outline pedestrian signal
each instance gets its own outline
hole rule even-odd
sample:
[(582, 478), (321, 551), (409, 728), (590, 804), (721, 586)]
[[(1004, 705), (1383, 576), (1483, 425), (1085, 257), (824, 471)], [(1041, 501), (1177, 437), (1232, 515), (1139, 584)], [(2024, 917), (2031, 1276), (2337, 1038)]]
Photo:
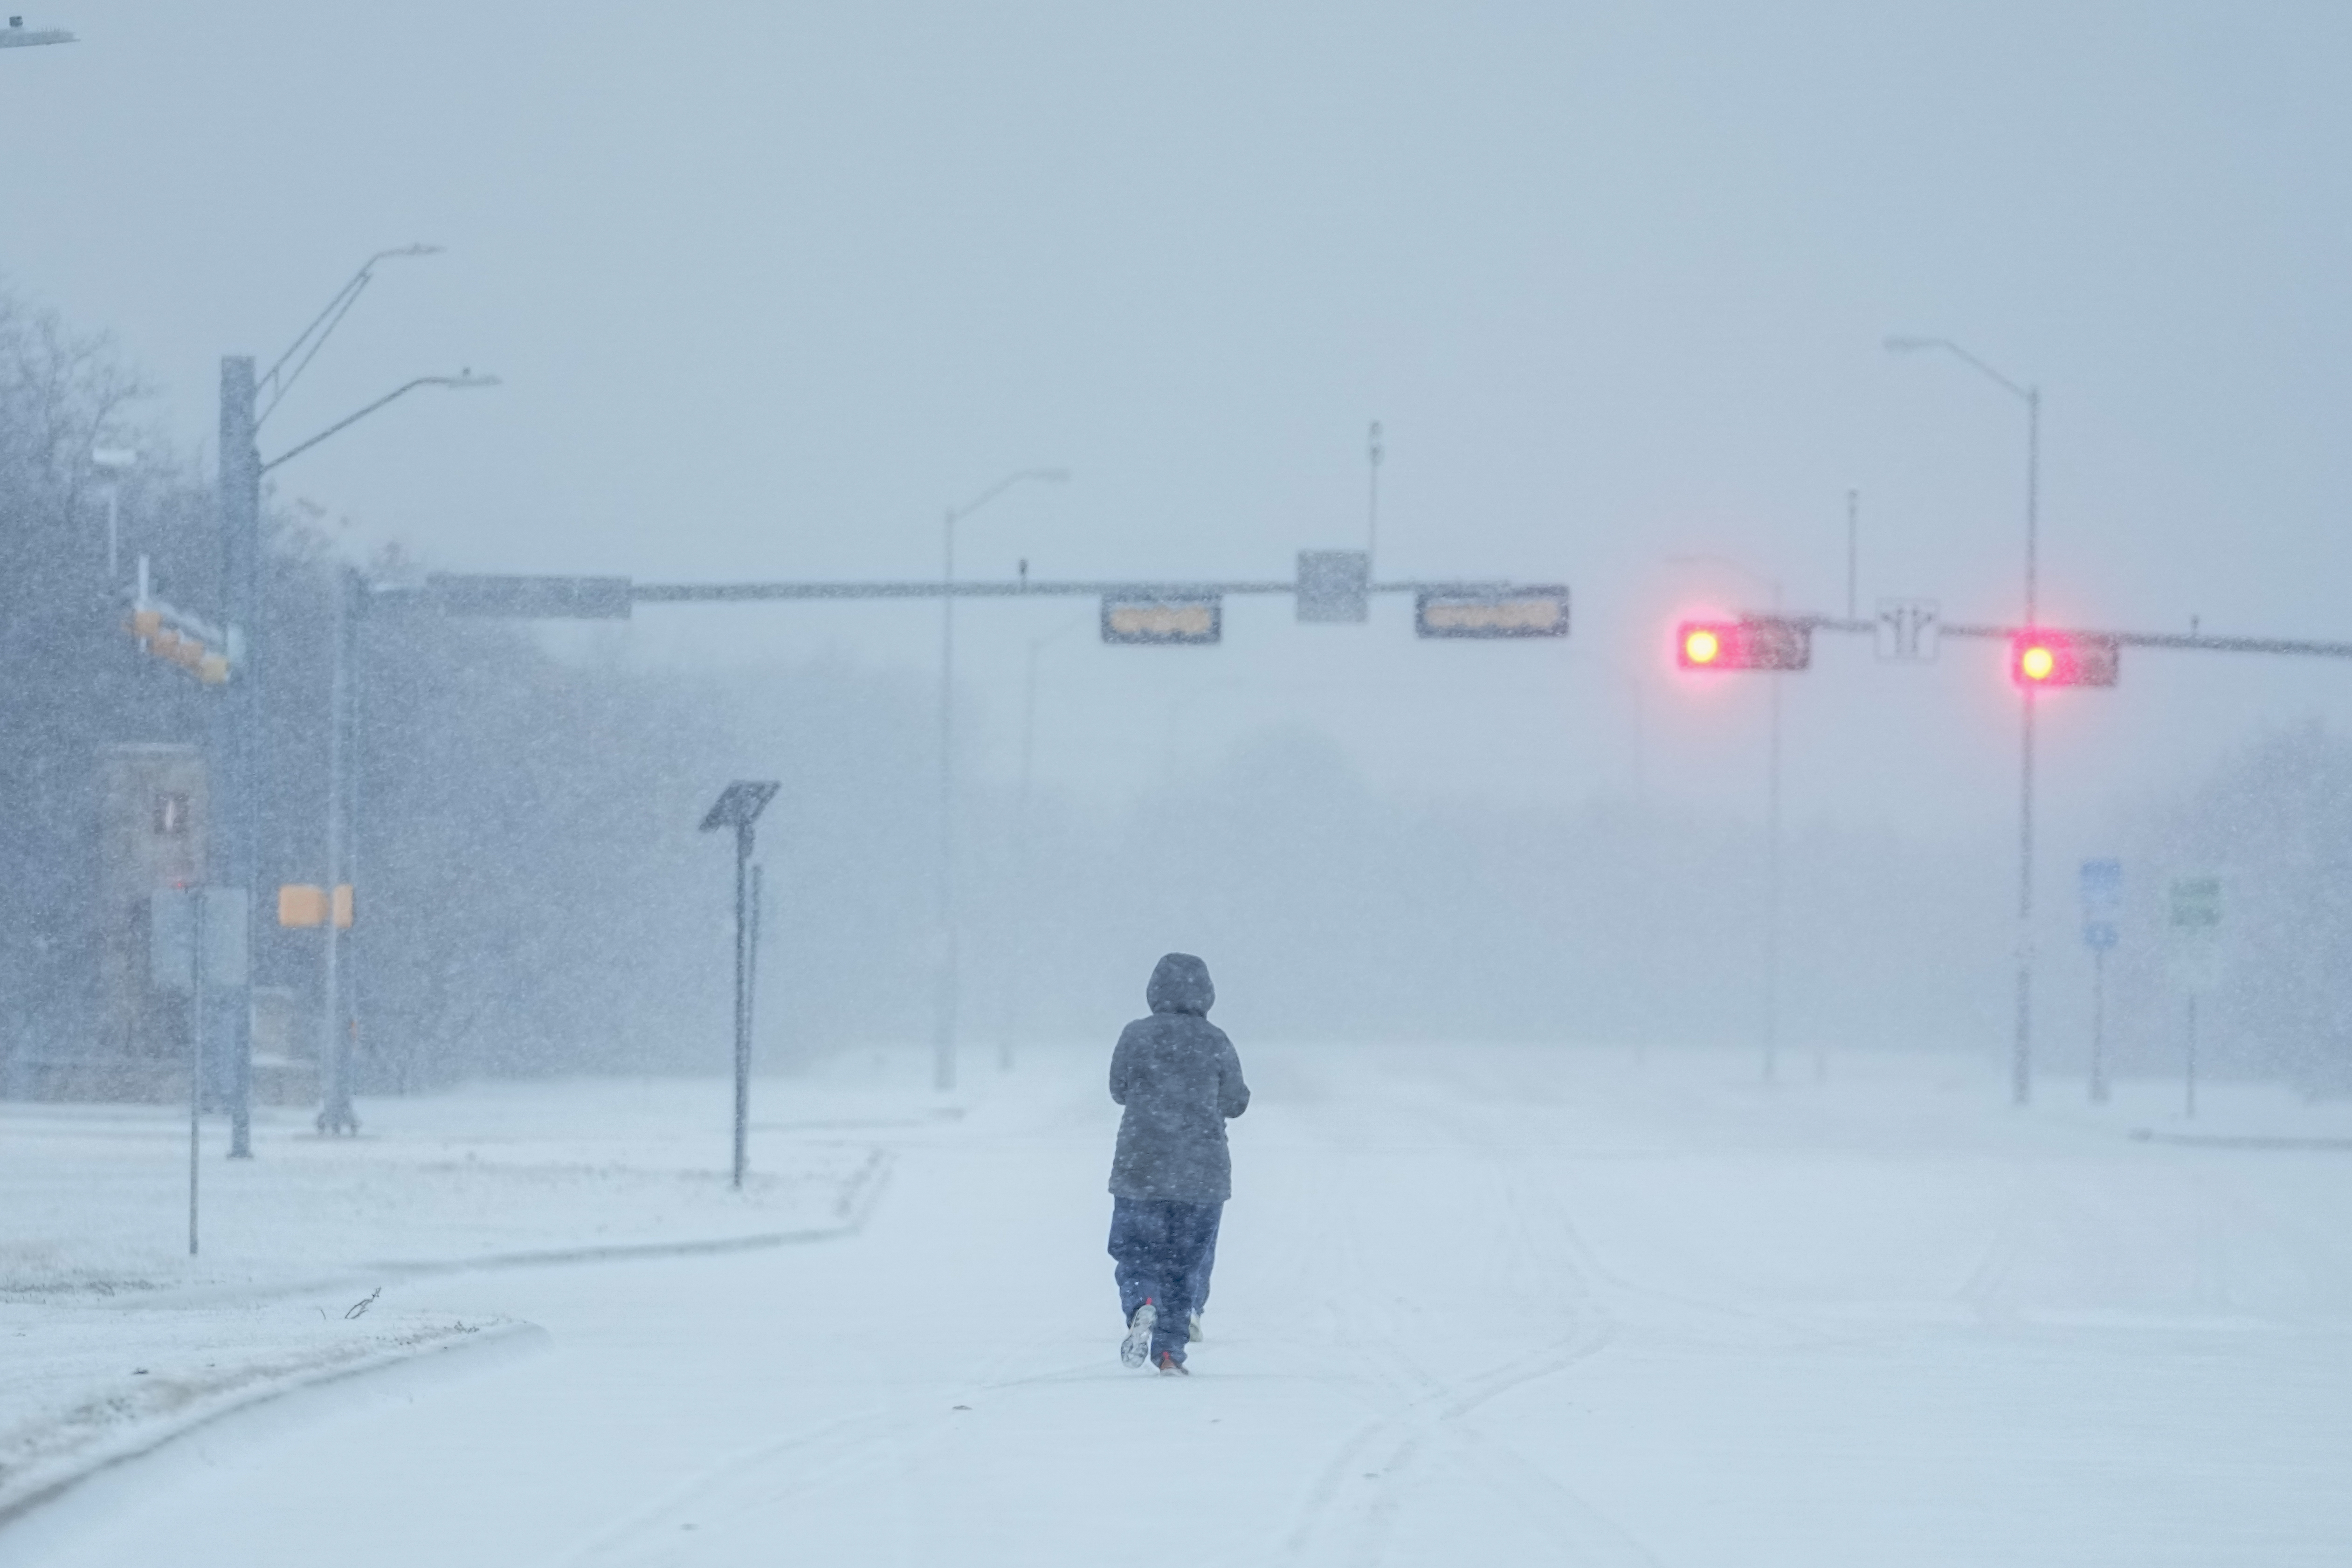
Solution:
[(2021, 687), (2086, 685), (2110, 687), (2118, 683), (2120, 646), (2114, 639), (2080, 633), (2031, 632), (2015, 634), (2011, 639), (2010, 664), (2012, 680)]
[(1686, 622), (1677, 626), (1676, 655), (1679, 667), (1693, 670), (1762, 669), (1767, 670), (1801, 670), (1810, 667), (1811, 629), (1804, 622), (1766, 617), (1751, 617), (1730, 621)]

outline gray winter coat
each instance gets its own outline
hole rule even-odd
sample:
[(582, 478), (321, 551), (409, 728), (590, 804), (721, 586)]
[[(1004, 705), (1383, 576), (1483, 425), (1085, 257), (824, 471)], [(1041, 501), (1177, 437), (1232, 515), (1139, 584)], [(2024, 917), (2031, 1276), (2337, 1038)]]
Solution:
[(1188, 954), (1168, 954), (1158, 963), (1146, 992), (1152, 1016), (1128, 1024), (1118, 1041), (1109, 1070), (1109, 1095), (1124, 1108), (1108, 1187), (1115, 1197), (1205, 1204), (1223, 1202), (1231, 1196), (1231, 1167), (1224, 1122), (1245, 1112), (1251, 1096), (1230, 1039), (1204, 1018), (1215, 995), (1204, 962)]

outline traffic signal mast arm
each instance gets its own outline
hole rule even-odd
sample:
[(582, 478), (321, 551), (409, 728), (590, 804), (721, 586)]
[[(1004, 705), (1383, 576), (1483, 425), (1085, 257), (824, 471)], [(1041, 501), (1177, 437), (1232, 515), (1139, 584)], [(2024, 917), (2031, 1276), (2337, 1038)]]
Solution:
[[(1937, 627), (1939, 636), (2005, 641), (2011, 644), (2012, 674), (2022, 682), (2040, 685), (2115, 685), (2116, 655), (2125, 647), (2352, 659), (2352, 642), (2158, 632), (2119, 632), (1944, 622)], [(1805, 643), (1814, 631), (1874, 636), (1879, 629), (1875, 622), (1825, 615), (1741, 613), (1732, 620), (1683, 622), (1677, 629), (1677, 660), (1685, 668), (1802, 668), (1802, 662), (1775, 664), (1767, 659), (1739, 656), (1748, 649)]]
[[(1171, 599), (1296, 593), (1298, 585), (1290, 580), (1255, 580), (1226, 581), (1030, 580), (990, 581), (960, 579), (950, 583), (937, 580), (906, 581), (671, 584), (628, 583), (626, 591), (633, 602), (728, 602), (758, 601), (876, 598), (1126, 597)], [(1397, 581), (1368, 583), (1365, 591), (1379, 594), (1437, 592), (1507, 593), (1518, 585), (1492, 581)]]

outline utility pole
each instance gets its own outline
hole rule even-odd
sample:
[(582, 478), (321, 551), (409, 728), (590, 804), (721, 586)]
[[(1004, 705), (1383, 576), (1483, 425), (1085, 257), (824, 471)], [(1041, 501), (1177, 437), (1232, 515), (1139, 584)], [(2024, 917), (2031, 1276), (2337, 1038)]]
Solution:
[[(222, 361), (218, 461), (222, 612), (237, 672), (215, 716), (213, 729), (215, 831), (210, 838), (214, 885), (249, 890), (257, 887), (262, 768), (260, 726), (261, 674), (257, 632), (260, 592), (259, 488), (262, 467), (256, 442), (256, 363), (250, 356), (230, 356)], [(224, 989), (220, 1038), (226, 1060), (226, 1095), (231, 1118), (230, 1158), (250, 1158), (251, 1046), (250, 975)], [(249, 951), (250, 926), (260, 900), (247, 898)]]
[(1380, 471), (1384, 456), (1382, 423), (1375, 420), (1370, 424), (1368, 444), (1369, 486), (1367, 547), (1366, 550), (1368, 572), (1376, 560), (1379, 512), (1379, 491)]

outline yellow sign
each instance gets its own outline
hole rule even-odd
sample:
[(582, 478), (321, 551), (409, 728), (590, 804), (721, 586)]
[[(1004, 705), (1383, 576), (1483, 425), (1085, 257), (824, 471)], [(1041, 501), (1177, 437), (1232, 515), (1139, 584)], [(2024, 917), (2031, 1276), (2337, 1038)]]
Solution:
[[(278, 890), (278, 925), (288, 928), (310, 928), (321, 926), (327, 919), (329, 900), (325, 889), (316, 884), (283, 884)], [(335, 887), (332, 901), (333, 922), (338, 929), (350, 929), (353, 922), (353, 899), (352, 884), (344, 883)]]
[(1569, 598), (1564, 587), (1492, 591), (1423, 591), (1417, 601), (1417, 632), (1423, 637), (1492, 638), (1566, 636), (1570, 627)]
[(1128, 600), (1106, 597), (1102, 610), (1102, 639), (1108, 643), (1213, 643), (1221, 641), (1221, 601), (1214, 598)]

